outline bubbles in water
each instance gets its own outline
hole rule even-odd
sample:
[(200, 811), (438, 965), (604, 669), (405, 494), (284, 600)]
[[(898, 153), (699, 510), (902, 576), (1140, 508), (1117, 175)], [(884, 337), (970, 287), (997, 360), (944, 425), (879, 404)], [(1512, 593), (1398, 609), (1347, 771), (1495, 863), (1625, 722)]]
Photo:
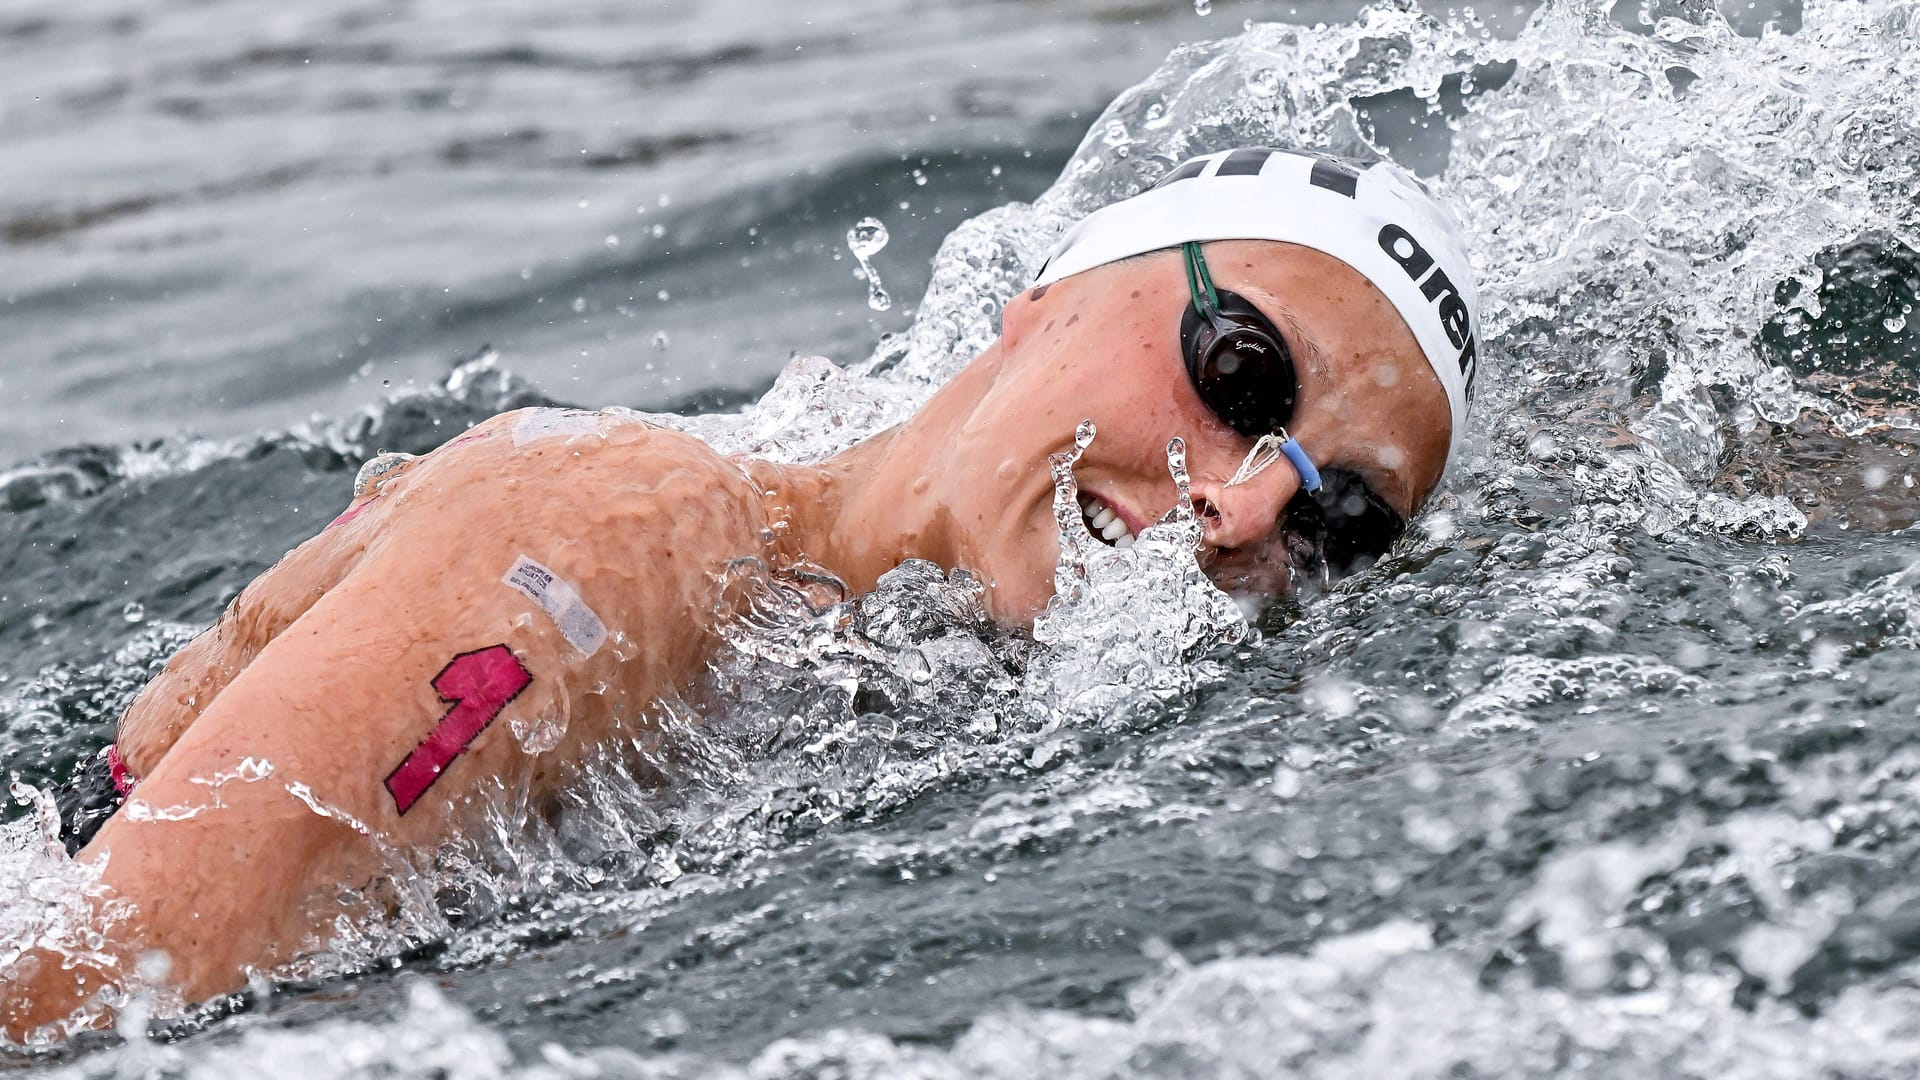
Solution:
[(1300, 795), (1304, 788), (1304, 777), (1299, 771), (1289, 766), (1282, 765), (1275, 769), (1271, 779), (1270, 790), (1274, 797), (1284, 800), (1290, 800)]
[(126, 602), (122, 609), (122, 616), (125, 621), (131, 624), (138, 624), (144, 621), (146, 617), (146, 610), (141, 602), (135, 600)]
[(1073, 450), (1052, 455), (1053, 515), (1060, 534), (1054, 596), (1035, 623), (1033, 638), (1052, 647), (1028, 671), (1027, 696), (1055, 715), (1109, 716), (1131, 699), (1168, 700), (1185, 693), (1209, 670), (1202, 657), (1217, 646), (1245, 641), (1250, 630), (1238, 605), (1208, 581), (1196, 558), (1202, 532), (1190, 498), (1185, 441), (1175, 437), (1167, 447), (1168, 470), (1173, 486), (1171, 508), (1128, 547), (1109, 546), (1093, 538), (1086, 525), (1073, 468), (1096, 437), (1090, 419), (1076, 426)]
[(566, 733), (568, 725), (564, 711), (554, 707), (531, 716), (521, 713), (515, 713), (509, 717), (509, 726), (524, 752), (531, 755), (549, 752), (559, 745)]
[(1211, 14), (1212, 10), (1212, 0), (1194, 0), (1194, 10), (1197, 16), (1207, 16)]
[(855, 257), (869, 285), (868, 305), (874, 311), (887, 311), (891, 305), (891, 300), (871, 262), (872, 258), (888, 244), (890, 237), (884, 224), (875, 217), (865, 217), (849, 229), (846, 238), (847, 246)]

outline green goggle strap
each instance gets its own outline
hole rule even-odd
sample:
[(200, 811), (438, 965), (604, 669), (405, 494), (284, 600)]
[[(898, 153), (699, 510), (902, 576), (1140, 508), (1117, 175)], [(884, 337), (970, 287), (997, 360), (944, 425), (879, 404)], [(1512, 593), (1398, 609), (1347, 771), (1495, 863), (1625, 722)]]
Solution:
[(1205, 263), (1201, 255), (1201, 245), (1197, 242), (1186, 242), (1183, 246), (1188, 284), (1196, 307), (1203, 316), (1210, 316), (1219, 309), (1218, 296)]

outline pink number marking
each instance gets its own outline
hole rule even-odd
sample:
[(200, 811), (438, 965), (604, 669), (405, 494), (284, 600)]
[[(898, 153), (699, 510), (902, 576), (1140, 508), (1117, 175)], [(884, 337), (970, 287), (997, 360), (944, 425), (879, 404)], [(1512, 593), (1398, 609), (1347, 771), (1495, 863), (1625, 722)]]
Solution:
[(402, 815), (406, 813), (445, 770), (529, 683), (532, 676), (505, 644), (498, 644), (456, 656), (434, 678), (431, 685), (443, 700), (453, 703), (426, 737), (384, 781)]
[(375, 494), (373, 497), (357, 506), (351, 506), (340, 514), (327, 525), (323, 531), (347, 523), (364, 511), (379, 494)]

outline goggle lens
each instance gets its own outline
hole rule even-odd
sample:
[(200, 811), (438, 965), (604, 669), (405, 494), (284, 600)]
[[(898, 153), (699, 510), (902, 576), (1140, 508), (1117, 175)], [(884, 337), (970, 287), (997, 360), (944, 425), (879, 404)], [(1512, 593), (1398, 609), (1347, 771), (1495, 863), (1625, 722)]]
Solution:
[[(1291, 420), (1298, 393), (1297, 376), (1288, 345), (1257, 307), (1238, 295), (1215, 288), (1197, 242), (1182, 245), (1191, 298), (1182, 319), (1181, 338), (1186, 367), (1200, 400), (1223, 422), (1242, 435), (1255, 438), (1284, 429)], [(1316, 492), (1300, 491), (1287, 507), (1288, 533), (1315, 554), (1310, 560), (1336, 578), (1359, 571), (1386, 553), (1405, 530), (1406, 521), (1357, 476), (1340, 470), (1321, 469), (1322, 487)]]

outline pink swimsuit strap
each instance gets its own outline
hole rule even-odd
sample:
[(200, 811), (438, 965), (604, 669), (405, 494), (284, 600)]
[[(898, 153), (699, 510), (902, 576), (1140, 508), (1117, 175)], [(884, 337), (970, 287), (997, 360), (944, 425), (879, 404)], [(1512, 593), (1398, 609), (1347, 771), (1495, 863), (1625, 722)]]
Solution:
[(128, 769), (115, 744), (109, 744), (106, 754), (111, 779), (118, 793), (124, 798), (133, 791), (138, 781)]

